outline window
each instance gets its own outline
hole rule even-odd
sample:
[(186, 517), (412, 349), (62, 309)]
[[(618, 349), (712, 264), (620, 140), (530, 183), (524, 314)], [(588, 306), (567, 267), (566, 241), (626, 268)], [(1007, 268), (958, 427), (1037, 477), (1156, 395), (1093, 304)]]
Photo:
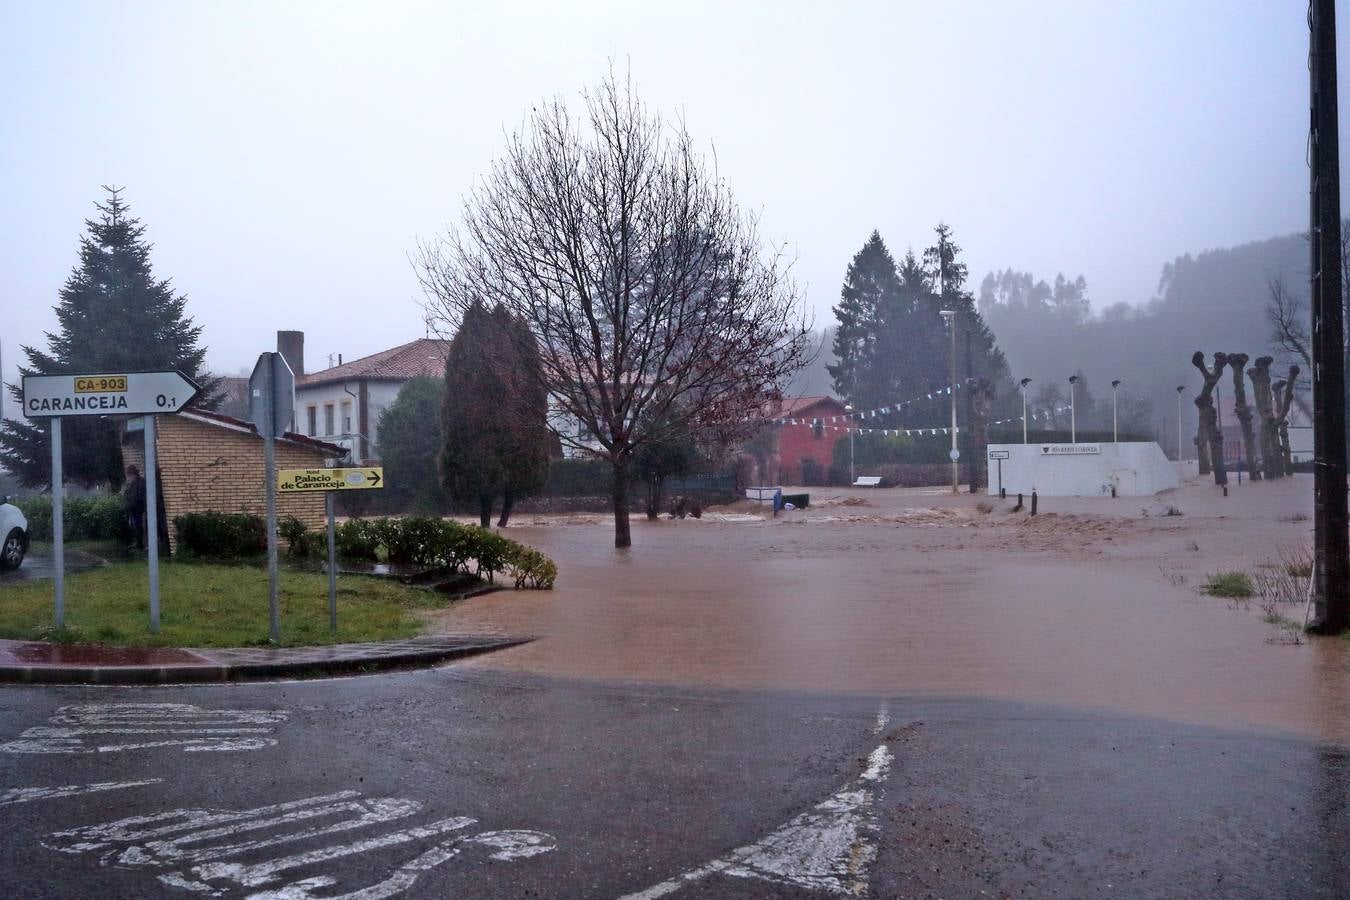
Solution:
[(307, 430), (306, 432), (308, 436), (316, 436), (317, 432), (317, 408), (314, 404), (307, 407)]
[(335, 430), (335, 407), (333, 403), (328, 403), (324, 405), (324, 412), (325, 436), (330, 436), (334, 434)]
[(341, 412), (342, 434), (349, 435), (353, 433), (352, 420), (352, 404), (350, 400), (341, 402)]

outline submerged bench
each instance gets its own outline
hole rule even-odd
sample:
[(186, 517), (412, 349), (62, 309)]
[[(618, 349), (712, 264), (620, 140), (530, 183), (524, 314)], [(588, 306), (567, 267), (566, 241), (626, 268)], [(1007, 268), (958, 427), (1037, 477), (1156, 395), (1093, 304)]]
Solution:
[(882, 479), (880, 476), (858, 476), (853, 486), (872, 487), (879, 487)]

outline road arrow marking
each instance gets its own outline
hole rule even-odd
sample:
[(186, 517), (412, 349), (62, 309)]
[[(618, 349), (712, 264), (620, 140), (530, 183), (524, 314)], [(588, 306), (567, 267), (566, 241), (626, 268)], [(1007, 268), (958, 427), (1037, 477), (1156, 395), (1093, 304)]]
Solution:
[(871, 752), (868, 766), (860, 777), (811, 810), (796, 817), (756, 843), (733, 850), (725, 856), (669, 880), (624, 897), (619, 900), (650, 900), (672, 894), (695, 882), (716, 874), (754, 879), (836, 894), (861, 894), (867, 890), (867, 868), (877, 856), (872, 836), (875, 831), (873, 806), (875, 786), (885, 780), (894, 757), (884, 743)]

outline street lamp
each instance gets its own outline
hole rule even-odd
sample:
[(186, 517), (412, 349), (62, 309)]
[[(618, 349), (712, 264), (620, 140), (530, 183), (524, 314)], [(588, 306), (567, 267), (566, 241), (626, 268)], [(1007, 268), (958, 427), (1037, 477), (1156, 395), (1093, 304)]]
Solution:
[(949, 454), (952, 464), (952, 494), (959, 494), (959, 451), (957, 447), (957, 418), (955, 389), (956, 381), (956, 336), (955, 323), (956, 309), (944, 309), (939, 312), (946, 322), (951, 334), (950, 375), (951, 441), (951, 449)]
[(1177, 462), (1182, 461), (1182, 398), (1181, 396), (1185, 389), (1185, 385), (1180, 385), (1176, 387), (1177, 395)]
[(856, 482), (854, 466), (854, 432), (852, 426), (852, 417), (853, 407), (850, 403), (845, 405), (844, 409), (848, 417), (850, 441), (850, 484)]
[(1022, 409), (1023, 441), (1024, 445), (1028, 443), (1027, 422), (1027, 387), (1033, 380), (1029, 378), (1022, 378), (1020, 381), (1020, 386), (1022, 397)]
[(1076, 374), (1069, 377), (1071, 408), (1071, 443), (1076, 444), (1076, 404), (1075, 399), (1076, 391), (1075, 387), (1078, 377)]
[(1119, 386), (1122, 382), (1118, 379), (1111, 382), (1111, 386), (1113, 390), (1113, 443), (1118, 443), (1117, 395)]

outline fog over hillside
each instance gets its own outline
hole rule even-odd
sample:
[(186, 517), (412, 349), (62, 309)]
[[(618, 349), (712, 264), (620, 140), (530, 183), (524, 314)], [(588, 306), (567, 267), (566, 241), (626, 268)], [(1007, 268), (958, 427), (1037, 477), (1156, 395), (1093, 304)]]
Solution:
[[(1195, 428), (1193, 398), (1201, 380), (1189, 361), (1195, 351), (1245, 352), (1253, 357), (1271, 352), (1265, 311), (1271, 278), (1280, 277), (1293, 292), (1306, 296), (1307, 246), (1304, 236), (1293, 234), (1228, 248), (1183, 255), (1163, 265), (1156, 297), (1136, 306), (1120, 302), (1090, 315), (1086, 304), (1056, 303), (1055, 277), (1042, 272), (1029, 276), (1008, 270), (986, 276), (980, 291), (979, 308), (1006, 355), (1014, 378), (1031, 377), (1033, 394), (1041, 384), (1058, 384), (1067, 392), (1067, 378), (1081, 368), (1099, 399), (1110, 394), (1106, 386), (1114, 379), (1122, 380), (1121, 396), (1142, 397), (1152, 404), (1151, 420), (1161, 433), (1174, 434), (1176, 386), (1186, 385), (1184, 412), (1187, 430)], [(1091, 285), (1082, 284), (1084, 299), (1090, 297)], [(1074, 283), (1064, 279), (1071, 294)]]

